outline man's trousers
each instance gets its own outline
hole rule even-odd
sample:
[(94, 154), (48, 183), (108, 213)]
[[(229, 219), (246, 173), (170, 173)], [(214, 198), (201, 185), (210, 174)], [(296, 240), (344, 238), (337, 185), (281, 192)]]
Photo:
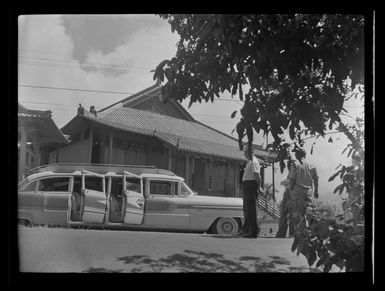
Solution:
[(243, 181), (243, 208), (245, 221), (242, 232), (245, 234), (251, 234), (255, 235), (259, 233), (259, 228), (257, 222), (257, 214), (256, 201), (258, 193), (258, 184), (254, 179), (249, 181)]

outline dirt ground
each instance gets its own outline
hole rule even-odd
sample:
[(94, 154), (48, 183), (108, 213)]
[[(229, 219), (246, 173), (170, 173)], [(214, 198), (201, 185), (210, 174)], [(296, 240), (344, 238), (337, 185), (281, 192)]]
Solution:
[[(203, 234), (133, 231), (87, 230), (37, 227), (31, 228), (19, 227), (18, 235), (19, 255), (19, 266), (21, 272), (73, 272), (78, 273), (101, 272), (105, 273), (124, 272), (197, 272), (201, 273), (268, 272), (321, 272), (321, 269), (309, 268), (303, 255), (298, 256), (290, 251), (292, 239), (282, 239), (263, 237), (256, 239), (250, 239), (238, 237), (222, 237), (213, 235)], [(338, 268), (331, 271), (338, 272)]]

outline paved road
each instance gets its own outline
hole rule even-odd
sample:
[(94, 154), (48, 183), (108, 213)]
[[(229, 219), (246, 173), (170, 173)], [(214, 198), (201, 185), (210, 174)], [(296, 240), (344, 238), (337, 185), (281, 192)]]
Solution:
[(63, 229), (37, 227), (33, 228), (19, 227), (19, 234), (20, 272), (314, 272), (319, 270), (308, 268), (306, 260), (302, 255), (298, 257), (290, 250), (292, 239), (261, 238), (255, 239), (248, 239), (237, 237), (222, 237), (204, 234), (168, 233), (162, 232), (126, 231)]

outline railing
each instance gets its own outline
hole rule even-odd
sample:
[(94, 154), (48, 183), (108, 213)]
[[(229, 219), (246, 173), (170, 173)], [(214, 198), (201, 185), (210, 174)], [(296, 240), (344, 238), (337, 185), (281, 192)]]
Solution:
[[(259, 207), (272, 217), (275, 219), (279, 219), (280, 215), (280, 211), (279, 206), (275, 201), (269, 200), (262, 196), (263, 195), (258, 195), (257, 204), (258, 208)], [(224, 189), (225, 193), (229, 196), (236, 196), (235, 193), (235, 187), (232, 185), (225, 182), (224, 183)], [(242, 197), (243, 187), (241, 184), (239, 187), (239, 193), (238, 197)]]
[(275, 201), (269, 200), (268, 200), (264, 197), (262, 195), (258, 195), (257, 204), (260, 208), (264, 210), (264, 211), (275, 219), (279, 219), (280, 215), (280, 210), (278, 205)]
[(228, 196), (235, 196), (235, 187), (233, 185), (226, 183), (226, 180), (224, 183), (224, 191), (227, 195)]

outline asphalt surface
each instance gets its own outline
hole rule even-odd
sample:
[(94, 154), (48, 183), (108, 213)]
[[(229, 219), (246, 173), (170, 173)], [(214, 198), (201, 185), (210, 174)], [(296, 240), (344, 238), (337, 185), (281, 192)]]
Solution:
[(110, 273), (117, 272), (232, 272), (320, 272), (320, 269), (309, 268), (305, 257), (291, 252), (292, 239), (283, 239), (263, 237), (256, 239), (250, 239), (238, 237), (222, 237), (214, 235), (203, 234), (133, 231), (87, 230), (37, 227), (31, 228), (19, 227), (18, 235), (19, 253), (19, 266), (21, 272), (73, 272), (77, 273), (100, 272)]

